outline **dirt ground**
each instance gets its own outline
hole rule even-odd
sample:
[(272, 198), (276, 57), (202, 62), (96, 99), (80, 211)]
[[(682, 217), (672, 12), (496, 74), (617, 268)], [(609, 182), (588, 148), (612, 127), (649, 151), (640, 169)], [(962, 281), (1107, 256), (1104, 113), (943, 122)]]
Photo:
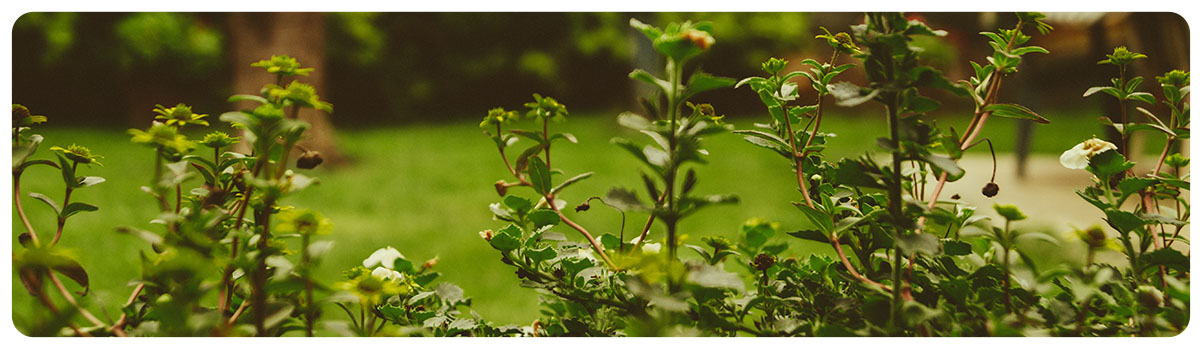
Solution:
[[(986, 155), (969, 154), (959, 162), (963, 168), (970, 169), (963, 179), (946, 185), (941, 197), (946, 198), (954, 194), (960, 194), (963, 200), (978, 206), (977, 213), (999, 219), (991, 206), (996, 203), (1017, 205), (1029, 218), (1023, 224), (1035, 229), (1050, 230), (1054, 232), (1069, 232), (1074, 229), (1082, 229), (1094, 225), (1109, 228), (1102, 220), (1104, 214), (1078, 196), (1075, 191), (1090, 185), (1092, 175), (1085, 170), (1067, 169), (1060, 164), (1056, 155), (1032, 155), (1028, 160), (1025, 177), (1017, 178), (1015, 156), (1008, 154), (997, 154), (997, 165), (996, 182), (1000, 188), (998, 195), (988, 199), (980, 191), (990, 178), (991, 159)], [(1144, 166), (1134, 168), (1137, 173), (1146, 173), (1151, 170)], [(1189, 237), (1190, 224), (1181, 235)], [(937, 179), (931, 179), (930, 193)], [(1184, 197), (1190, 196), (1190, 192), (1184, 191)], [(1188, 249), (1177, 245), (1182, 250)]]

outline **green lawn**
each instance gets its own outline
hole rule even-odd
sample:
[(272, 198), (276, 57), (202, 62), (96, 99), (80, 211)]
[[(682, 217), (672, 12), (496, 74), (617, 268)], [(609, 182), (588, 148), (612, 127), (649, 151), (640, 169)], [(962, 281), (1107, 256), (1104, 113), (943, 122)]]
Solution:
[[(308, 173), (321, 179), (321, 184), (286, 199), (284, 204), (316, 209), (334, 221), (336, 249), (318, 271), (325, 282), (340, 279), (340, 272), (356, 265), (376, 249), (391, 244), (412, 260), (421, 261), (437, 256), (442, 279), (462, 286), (480, 314), (499, 323), (528, 324), (538, 313), (536, 292), (519, 287), (516, 275), (476, 233), (481, 230), (501, 226), (491, 218), (487, 205), (499, 199), (491, 185), (506, 175), (492, 142), (482, 135), (473, 120), (439, 125), (416, 125), (340, 131), (339, 144), (354, 163), (336, 169), (319, 168)], [(72, 198), (99, 206), (100, 211), (72, 217), (60, 246), (72, 249), (91, 276), (93, 292), (85, 300), (93, 304), (99, 299), (111, 314), (130, 292), (127, 282), (139, 275), (138, 252), (150, 250), (141, 240), (118, 234), (112, 228), (125, 225), (156, 229), (147, 222), (153, 219), (157, 208), (150, 197), (137, 189), (149, 180), (152, 165), (151, 150), (130, 143), (123, 130), (46, 127), (37, 131), (47, 138), (37, 158), (47, 159), (49, 145), (81, 144), (104, 156), (104, 166), (80, 171), (109, 179), (106, 183), (77, 191)], [(730, 134), (709, 139), (710, 164), (698, 169), (698, 193), (735, 193), (742, 197), (739, 205), (709, 209), (681, 224), (680, 230), (693, 242), (706, 235), (734, 235), (744, 220), (756, 216), (779, 222), (786, 231), (806, 224), (789, 202), (799, 199), (786, 160)], [(618, 127), (610, 115), (576, 116), (566, 125), (551, 125), (555, 129), (576, 134), (580, 144), (558, 144), (553, 150), (553, 165), (571, 175), (593, 170), (595, 175), (567, 191), (562, 197), (573, 206), (586, 197), (603, 195), (612, 185), (642, 190), (637, 163), (608, 141), (616, 135), (644, 142), (645, 138)], [(874, 139), (886, 134), (886, 124), (873, 118), (853, 119), (831, 116), (821, 129), (840, 135), (830, 140), (827, 155), (834, 159), (877, 149)], [(1033, 150), (1056, 154), (1100, 131), (1092, 118), (1073, 118), (1038, 127)], [(22, 193), (41, 192), (61, 201), (61, 184), (55, 169), (37, 166), (24, 175)], [(595, 204), (589, 212), (567, 214), (595, 233), (614, 232), (620, 227), (618, 213)], [(53, 217), (45, 205), (25, 195), (22, 202), (41, 237), (53, 235)], [(992, 137), (1000, 153), (1012, 149), (1014, 122), (1002, 119), (990, 122), (984, 136)], [(20, 326), (32, 302), (14, 274), (12, 290), (15, 322)], [(792, 240), (792, 255), (829, 254), (833, 250)], [(14, 210), (12, 242), (24, 229)], [(631, 215), (628, 231), (644, 222), (644, 215)], [(748, 128), (752, 120), (734, 119), (733, 124)], [(559, 228), (570, 237), (579, 237), (575, 232)], [(514, 191), (531, 197), (527, 188)], [(658, 227), (650, 238), (661, 239)], [(983, 146), (973, 152), (987, 152)]]

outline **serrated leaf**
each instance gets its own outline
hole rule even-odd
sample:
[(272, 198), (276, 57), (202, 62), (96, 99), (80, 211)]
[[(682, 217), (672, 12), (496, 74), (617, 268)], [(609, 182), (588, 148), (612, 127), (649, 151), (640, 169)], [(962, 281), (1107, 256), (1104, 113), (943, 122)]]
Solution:
[(439, 297), (452, 305), (460, 301), (464, 300), (463, 291), (461, 288), (456, 285), (447, 282), (443, 282), (435, 286), (434, 291)]
[(943, 249), (946, 255), (961, 256), (969, 255), (972, 252), (970, 244), (965, 242), (954, 240), (942, 240), (943, 245)]
[(520, 237), (512, 234), (507, 230), (502, 229), (494, 234), (494, 236), (489, 241), (490, 245), (496, 249), (505, 252), (511, 251), (521, 246)]
[(532, 211), (528, 215), (528, 217), (537, 228), (552, 225), (557, 225), (560, 221), (559, 215), (555, 211), (547, 209), (540, 209)]
[(639, 200), (635, 192), (624, 188), (616, 187), (609, 190), (604, 197), (604, 202), (609, 205), (613, 206), (622, 211), (637, 210), (645, 210), (646, 206)]
[(904, 252), (915, 252), (925, 254), (937, 254), (940, 247), (939, 241), (937, 237), (927, 233), (916, 234), (906, 235), (899, 237), (895, 240), (895, 244)]
[(833, 233), (834, 224), (831, 217), (827, 214), (819, 210), (812, 208), (800, 203), (793, 203), (796, 207), (800, 209), (807, 219), (813, 224), (817, 226), (821, 233)]
[(703, 72), (697, 72), (699, 73), (692, 74), (687, 85), (687, 93), (684, 98), (685, 99), (700, 93), (712, 90), (729, 87), (735, 85), (735, 80), (731, 78), (714, 76)]

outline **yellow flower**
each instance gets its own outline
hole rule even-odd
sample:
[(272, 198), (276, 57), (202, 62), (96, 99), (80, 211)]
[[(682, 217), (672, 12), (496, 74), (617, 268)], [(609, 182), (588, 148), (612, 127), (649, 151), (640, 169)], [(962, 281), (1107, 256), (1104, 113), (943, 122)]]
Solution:
[(92, 164), (103, 165), (97, 160), (104, 157), (98, 155), (92, 154), (89, 149), (73, 144), (65, 148), (56, 146), (51, 147), (50, 150), (61, 154), (68, 159), (81, 164)]
[(177, 126), (182, 127), (188, 125), (198, 125), (209, 126), (208, 122), (202, 119), (208, 116), (205, 114), (197, 114), (193, 113), (191, 107), (179, 102), (175, 107), (168, 108), (158, 104), (152, 111), (159, 114), (154, 119), (164, 119), (167, 126)]

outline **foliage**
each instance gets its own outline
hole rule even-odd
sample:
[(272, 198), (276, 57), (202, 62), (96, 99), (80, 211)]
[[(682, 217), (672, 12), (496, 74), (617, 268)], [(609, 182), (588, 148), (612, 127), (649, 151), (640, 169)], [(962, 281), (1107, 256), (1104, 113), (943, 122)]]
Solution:
[[(645, 144), (617, 137), (611, 141), (638, 161), (643, 189), (612, 188), (602, 195), (573, 194), (593, 172), (573, 173), (552, 166), (552, 146), (579, 142), (575, 135), (557, 130), (571, 115), (557, 98), (535, 94), (522, 111), (492, 108), (478, 125), (494, 144), (508, 174), (493, 185), (499, 200), (488, 207), (499, 226), (478, 232), (522, 285), (540, 293), (541, 315), (528, 326), (496, 325), (472, 310), (472, 300), (458, 285), (438, 281), (437, 256), (418, 264), (390, 245), (376, 250), (334, 282), (316, 280), (313, 271), (334, 246), (321, 238), (337, 233), (333, 222), (318, 212), (286, 205), (286, 198), (319, 182), (299, 172), (320, 165), (320, 154), (297, 147), (309, 125), (294, 118), (300, 108), (333, 109), (309, 86), (287, 79), (310, 72), (287, 55), (253, 64), (277, 76), (256, 95), (234, 95), (228, 101), (252, 101), (256, 107), (221, 114), (219, 120), (241, 130), (240, 138), (216, 131), (195, 142), (186, 129), (209, 126), (209, 121), (186, 104), (153, 109), (159, 119), (143, 130), (130, 129), (131, 141), (153, 149), (154, 174), (145, 190), (160, 207), (150, 229), (119, 227), (118, 231), (144, 239), (152, 250), (141, 255), (141, 274), (117, 321), (104, 321), (79, 304), (61, 276), (88, 292), (90, 277), (71, 252), (55, 247), (70, 216), (99, 208), (70, 199), (74, 190), (105, 182), (103, 178), (78, 174), (103, 159), (83, 146), (51, 147), (57, 161), (33, 158), (43, 137), (24, 133), (47, 119), (13, 105), (14, 205), (26, 228), (13, 259), (19, 279), (48, 311), (26, 332), (37, 335), (268, 336), (329, 334), (351, 336), (657, 336), (669, 335), (766, 336), (1162, 336), (1178, 334), (1189, 322), (1189, 257), (1173, 247), (1188, 224), (1191, 205), (1179, 194), (1190, 189), (1187, 158), (1170, 150), (1176, 141), (1190, 138), (1189, 73), (1176, 70), (1157, 78), (1163, 90), (1166, 119), (1141, 106), (1138, 122), (1126, 115), (1127, 101), (1159, 104), (1137, 89), (1143, 79), (1126, 77), (1127, 66), (1144, 56), (1120, 47), (1103, 62), (1120, 68), (1112, 86), (1088, 89), (1116, 97), (1122, 108), (1121, 124), (1102, 118), (1121, 138), (1114, 143), (1092, 138), (1063, 154), (1064, 167), (1087, 170), (1096, 180), (1077, 194), (1097, 209), (1115, 236), (1096, 226), (1074, 233), (1087, 250), (1086, 260), (1041, 264), (1035, 257), (1037, 245), (1063, 246), (1074, 242), (1027, 229), (1025, 213), (1013, 205), (993, 204), (998, 221), (958, 198), (939, 199), (942, 186), (972, 171), (957, 164), (992, 116), (1050, 122), (1029, 108), (997, 99), (1002, 84), (1031, 52), (1046, 54), (1023, 30), (1051, 31), (1038, 13), (1018, 13), (1016, 27), (981, 33), (994, 51), (967, 81), (953, 82), (925, 63), (913, 37), (937, 38), (947, 34), (898, 13), (867, 13), (864, 23), (836, 33), (822, 29), (830, 60), (802, 59), (808, 71), (785, 72), (788, 61), (772, 57), (760, 65), (766, 75), (736, 80), (684, 68), (717, 45), (711, 22), (676, 22), (661, 28), (630, 19), (630, 23), (665, 60), (662, 76), (635, 69), (627, 77), (654, 87), (653, 95), (641, 99), (643, 113), (621, 112), (616, 122), (649, 138)], [(739, 201), (733, 194), (697, 194), (697, 168), (709, 162), (704, 138), (729, 131), (784, 157), (792, 166), (800, 199), (791, 203), (808, 224), (789, 228), (768, 219), (752, 218), (741, 224), (734, 239), (707, 235), (696, 246), (678, 229), (680, 221)], [(827, 95), (843, 106), (882, 104), (889, 133), (877, 140), (882, 154), (829, 160), (824, 151), (833, 134), (821, 131)], [(58, 233), (47, 243), (35, 233), (21, 204), (20, 174), (36, 164), (59, 168), (65, 187), (62, 206), (45, 194), (29, 193), (55, 211)], [(739, 131), (699, 97), (744, 85), (757, 95), (767, 110), (767, 121)], [(940, 128), (927, 114), (942, 104), (925, 94), (939, 88), (973, 100), (976, 108), (963, 134)], [(1127, 136), (1136, 131), (1163, 133), (1167, 143), (1151, 173), (1138, 176), (1126, 153)], [(597, 203), (617, 212), (621, 220), (603, 229), (584, 227), (571, 218), (587, 215)], [(786, 256), (794, 238), (831, 246), (835, 256)], [(1122, 253), (1128, 264), (1100, 264), (1093, 257), (1106, 249)], [(837, 80), (843, 72), (861, 68), (869, 81), (863, 86)], [(800, 102), (801, 76), (816, 94), (814, 103)], [(994, 174), (982, 191), (991, 198), (1000, 192)], [(858, 59), (856, 64), (834, 65), (843, 53)], [(229, 150), (243, 141), (251, 152), (244, 154)], [(45, 293), (48, 280), (58, 293)], [(644, 225), (626, 225), (644, 216)]]

